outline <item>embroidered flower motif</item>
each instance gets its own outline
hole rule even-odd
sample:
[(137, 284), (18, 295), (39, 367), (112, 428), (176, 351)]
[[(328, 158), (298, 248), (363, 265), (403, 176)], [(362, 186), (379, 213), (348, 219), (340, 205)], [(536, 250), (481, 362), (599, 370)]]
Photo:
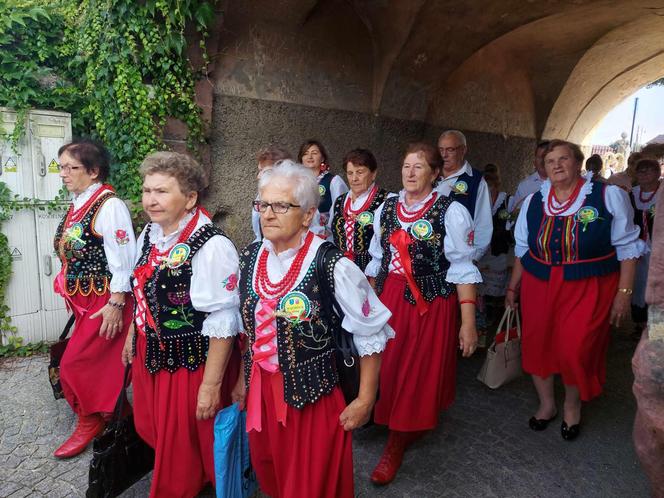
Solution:
[(474, 230), (471, 230), (468, 234), (467, 238), (467, 242), (466, 240), (468, 246), (474, 246), (474, 240), (475, 234)]
[(371, 313), (371, 307), (368, 298), (365, 298), (365, 299), (362, 305), (362, 312), (364, 316), (365, 317), (369, 317)]
[(231, 291), (235, 290), (237, 288), (238, 278), (236, 274), (230, 274), (226, 279), (222, 281), (222, 285), (224, 286), (226, 290)]
[(578, 210), (575, 216), (577, 222), (583, 224), (583, 228), (582, 231), (585, 232), (589, 223), (596, 222), (594, 221), (604, 219), (600, 217), (597, 209), (591, 206), (584, 206)]
[(190, 302), (190, 297), (188, 293), (183, 291), (178, 291), (176, 292), (168, 292), (167, 297), (170, 303), (174, 305), (182, 305), (186, 304)]
[(115, 231), (115, 237), (117, 244), (121, 246), (125, 245), (129, 242), (129, 238), (126, 231), (121, 229), (119, 229)]

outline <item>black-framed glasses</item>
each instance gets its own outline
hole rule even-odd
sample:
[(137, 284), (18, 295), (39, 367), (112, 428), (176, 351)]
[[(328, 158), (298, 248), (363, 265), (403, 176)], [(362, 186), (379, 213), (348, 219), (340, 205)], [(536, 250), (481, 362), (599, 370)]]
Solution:
[(265, 213), (269, 206), (272, 210), (274, 214), (282, 214), (287, 213), (290, 208), (298, 208), (302, 206), (286, 202), (276, 202), (270, 203), (262, 201), (256, 200), (252, 202), (254, 210), (261, 213)]

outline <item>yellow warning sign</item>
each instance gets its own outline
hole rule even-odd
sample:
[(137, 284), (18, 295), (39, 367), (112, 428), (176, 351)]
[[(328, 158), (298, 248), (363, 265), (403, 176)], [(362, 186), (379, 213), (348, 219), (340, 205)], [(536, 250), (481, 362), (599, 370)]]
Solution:
[(16, 173), (17, 171), (17, 165), (15, 161), (12, 157), (9, 157), (5, 163), (4, 166), (4, 170), (5, 172), (9, 172)]
[(59, 173), (59, 166), (56, 160), (54, 159), (52, 159), (48, 166), (48, 172), (51, 173)]

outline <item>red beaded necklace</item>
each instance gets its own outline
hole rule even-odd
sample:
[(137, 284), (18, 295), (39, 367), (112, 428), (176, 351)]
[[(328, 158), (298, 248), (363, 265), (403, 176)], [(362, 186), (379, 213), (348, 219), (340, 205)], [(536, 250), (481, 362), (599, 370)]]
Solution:
[(79, 208), (75, 210), (74, 209), (73, 201), (68, 210), (65, 219), (65, 227), (68, 228), (75, 223), (80, 221), (88, 212), (91, 207), (98, 199), (101, 195), (109, 190), (114, 192), (113, 188), (109, 185), (104, 184)]
[(158, 251), (156, 244), (152, 246), (149, 257), (149, 262), (152, 267), (154, 263), (159, 263), (159, 260), (168, 255), (169, 252), (178, 244), (183, 243), (188, 240), (197, 225), (201, 210), (200, 208), (196, 208), (196, 211), (194, 215), (184, 228), (178, 237), (175, 243), (163, 251)]
[(370, 192), (367, 199), (364, 203), (359, 209), (355, 210), (352, 209), (351, 195), (349, 194), (346, 200), (344, 208), (344, 218), (354, 220), (357, 215), (367, 210), (373, 201), (378, 189), (377, 185), (375, 185)]
[[(556, 216), (561, 214), (569, 209), (574, 203), (580, 194), (581, 188), (585, 182), (580, 178), (577, 182), (574, 190), (568, 199), (562, 203), (557, 199), (553, 186), (550, 187), (550, 189), (547, 201), (547, 205), (550, 215)], [(558, 207), (554, 207), (553, 202), (554, 198), (560, 206)]]
[(276, 283), (270, 281), (267, 270), (268, 250), (263, 250), (258, 262), (256, 273), (254, 279), (254, 288), (261, 299), (272, 299), (281, 297), (292, 287), (301, 271), (302, 265), (313, 239), (314, 235), (312, 232), (308, 232), (303, 245), (298, 251), (292, 265), (284, 277)]
[(645, 204), (650, 202), (653, 199), (659, 188), (660, 184), (658, 182), (657, 188), (651, 193), (650, 193), (649, 197), (645, 198), (643, 196), (643, 192), (640, 188), (639, 194), (639, 198), (640, 202)]
[(424, 204), (424, 206), (415, 212), (407, 212), (402, 202), (397, 202), (397, 215), (399, 220), (405, 223), (410, 223), (415, 221), (421, 218), (424, 213), (428, 211), (437, 199), (437, 192), (433, 192), (431, 199)]

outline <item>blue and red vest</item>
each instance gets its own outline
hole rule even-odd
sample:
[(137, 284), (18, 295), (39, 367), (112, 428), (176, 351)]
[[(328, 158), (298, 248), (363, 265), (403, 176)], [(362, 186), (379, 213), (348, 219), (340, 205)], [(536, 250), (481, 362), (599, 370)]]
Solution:
[(562, 266), (564, 280), (575, 280), (608, 274), (619, 271), (619, 264), (611, 239), (611, 226), (613, 217), (606, 207), (604, 196), (606, 184), (592, 181), (593, 186), (592, 191), (585, 199), (583, 204), (576, 213), (566, 216), (549, 216), (545, 214), (541, 192), (535, 193), (530, 202), (527, 213), (528, 239), (529, 251), (520, 259), (524, 269), (539, 279), (548, 280), (552, 266)]

